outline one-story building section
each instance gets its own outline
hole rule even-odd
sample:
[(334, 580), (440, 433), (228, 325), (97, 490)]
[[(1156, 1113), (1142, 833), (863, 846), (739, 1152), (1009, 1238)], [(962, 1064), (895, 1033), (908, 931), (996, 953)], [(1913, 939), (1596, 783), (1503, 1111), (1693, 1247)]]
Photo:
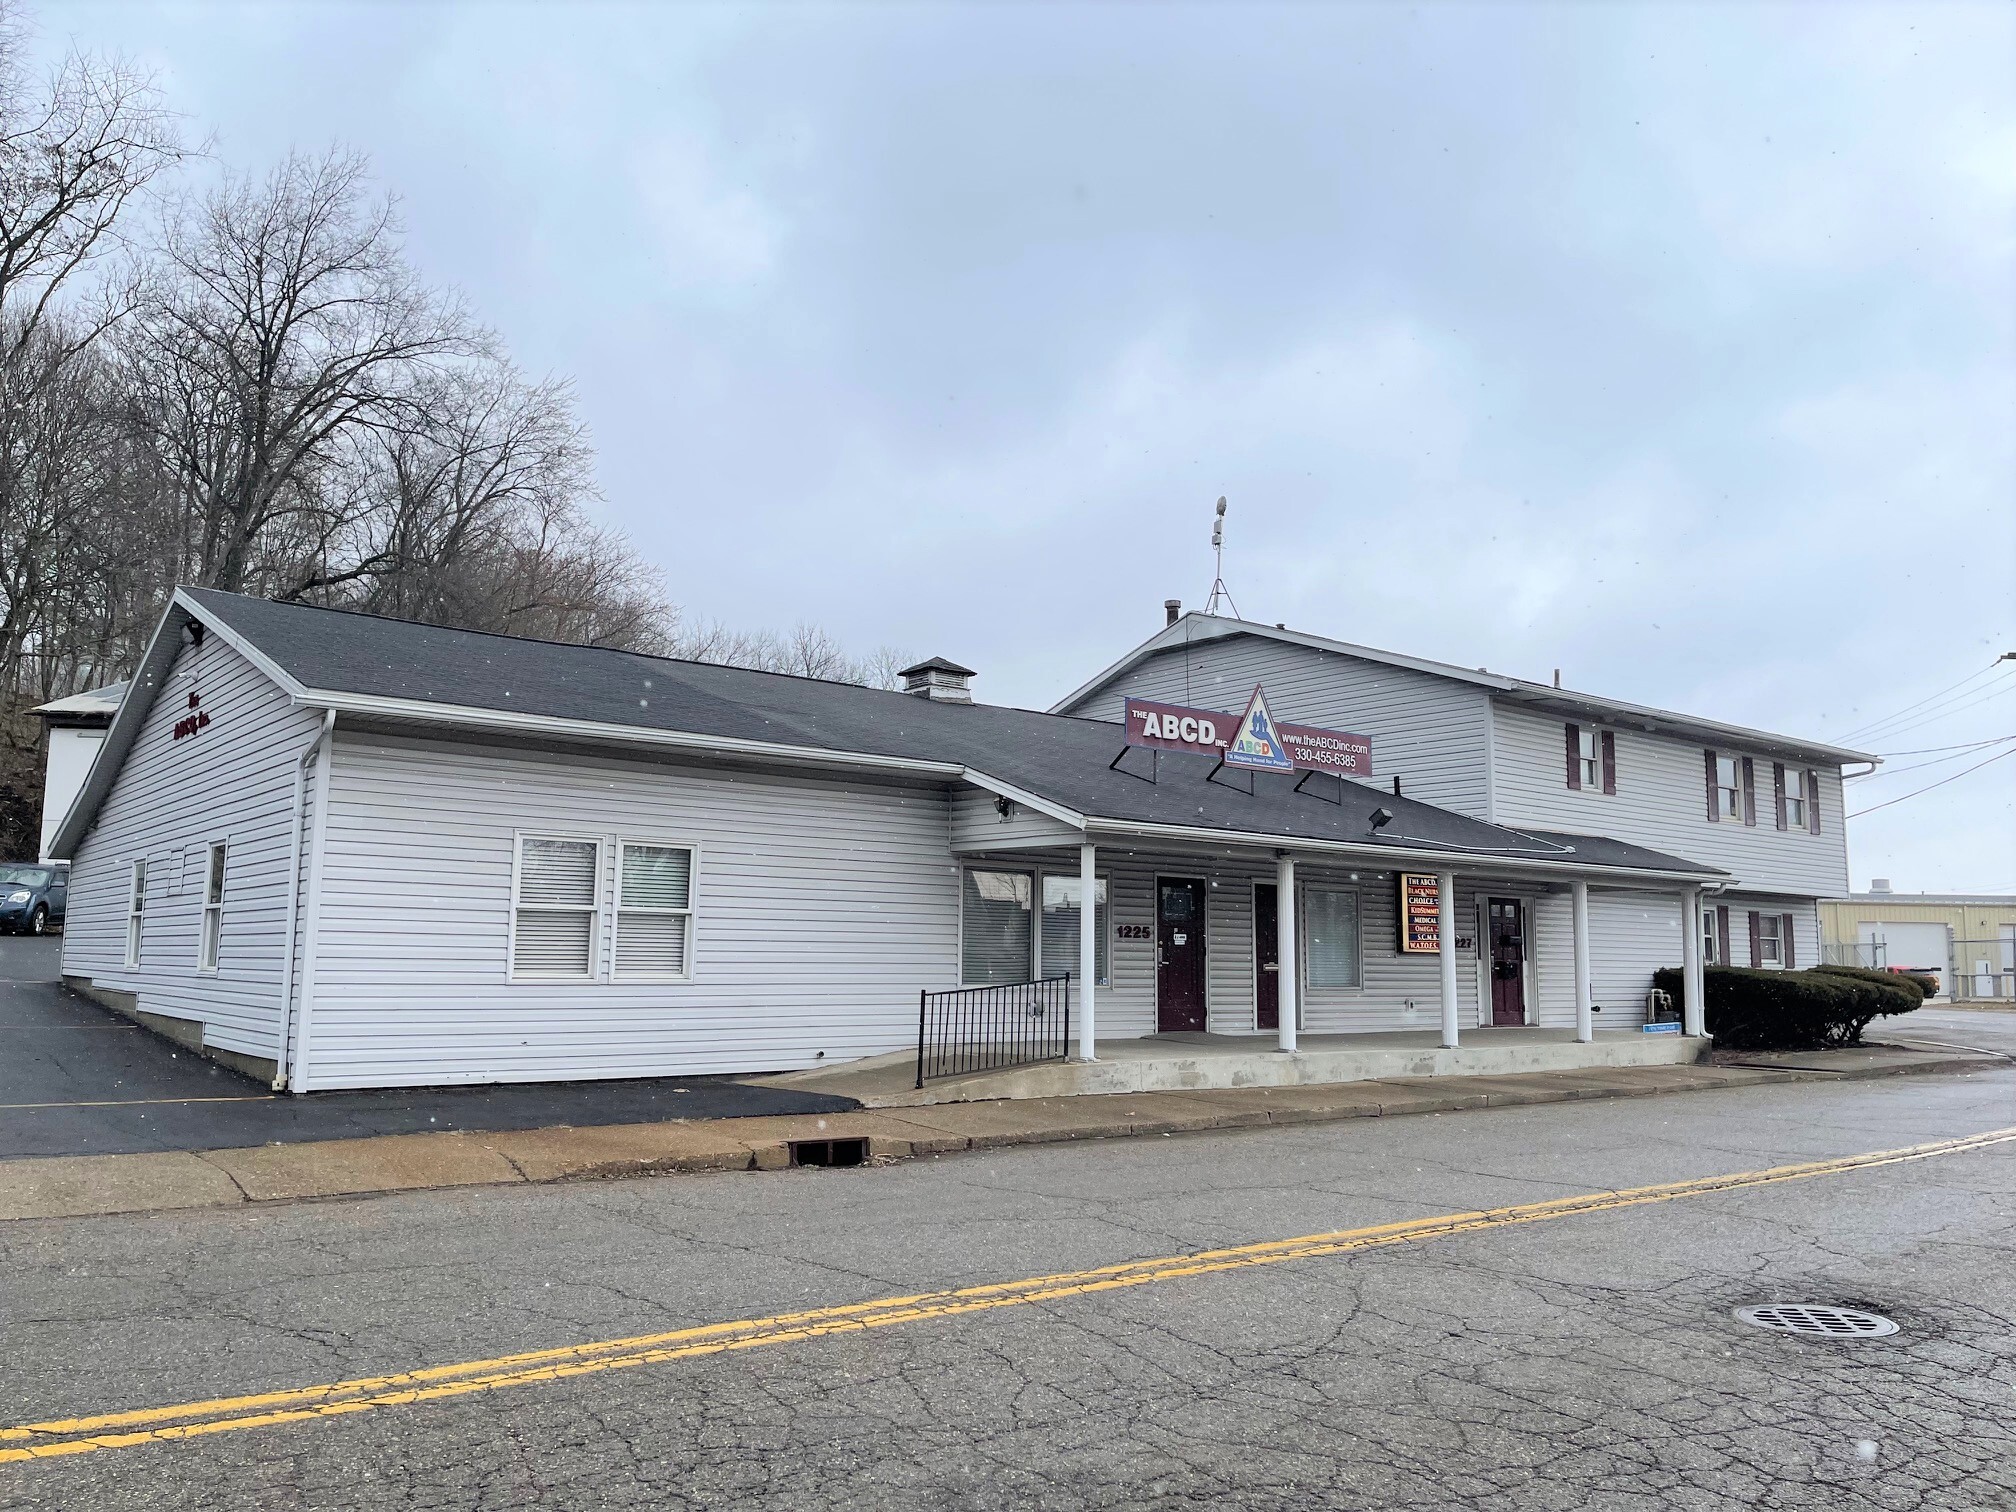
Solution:
[[(1299, 1034), (1438, 1029), (1445, 1045), (1492, 1015), (1477, 921), (1498, 898), (1538, 901), (1527, 1022), (1591, 1031), (1641, 1023), (1652, 970), (1685, 962), (1687, 1031), (1700, 1034), (1699, 888), (1727, 880), (1716, 868), (1602, 836), (1510, 828), (1340, 778), (1214, 772), (1206, 756), (1123, 751), (1119, 724), (974, 703), (956, 663), (923, 663), (904, 692), (463, 631), (196, 590), (177, 592), (52, 851), (74, 859), (63, 971), (71, 983), (293, 1090), (788, 1070), (897, 1050), (915, 1044), (919, 991), (1094, 969), (1074, 1003), (1081, 1056), (1103, 1040), (1191, 1029), (1255, 1035), (1291, 1051)], [(1401, 872), (1436, 875), (1443, 952), (1402, 953), (1397, 914)]]

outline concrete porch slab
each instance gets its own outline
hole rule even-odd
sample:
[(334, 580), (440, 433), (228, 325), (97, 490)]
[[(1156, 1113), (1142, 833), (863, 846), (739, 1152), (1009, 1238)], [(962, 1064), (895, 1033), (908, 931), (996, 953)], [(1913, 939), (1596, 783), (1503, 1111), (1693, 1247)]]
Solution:
[(1600, 1032), (1592, 1043), (1578, 1043), (1569, 1029), (1497, 1028), (1465, 1031), (1458, 1049), (1444, 1049), (1434, 1031), (1304, 1036), (1296, 1053), (1284, 1054), (1266, 1037), (1186, 1034), (1098, 1042), (1095, 1062), (1059, 1061), (935, 1081), (916, 1089), (912, 1070), (885, 1057), (864, 1067), (840, 1066), (751, 1081), (854, 1098), (867, 1107), (908, 1107), (959, 1102), (1246, 1088), (1322, 1086), (1399, 1079), (1533, 1075), (1692, 1064), (1708, 1046), (1705, 1039), (1622, 1031)]

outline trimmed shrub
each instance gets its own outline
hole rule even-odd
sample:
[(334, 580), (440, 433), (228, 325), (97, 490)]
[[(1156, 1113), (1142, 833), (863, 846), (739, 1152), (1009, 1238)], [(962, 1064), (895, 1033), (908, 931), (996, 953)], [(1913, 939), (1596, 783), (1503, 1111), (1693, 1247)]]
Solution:
[[(1919, 986), (1881, 972), (1845, 972), (1826, 967), (1802, 971), (1779, 971), (1710, 966), (1704, 972), (1706, 1027), (1720, 1047), (1749, 1050), (1800, 1050), (1857, 1045), (1867, 1024), (1877, 1018), (1916, 1010), (1925, 997)], [(1683, 973), (1675, 967), (1655, 972), (1654, 984), (1680, 1001)]]
[(1844, 965), (1824, 965), (1813, 968), (1816, 972), (1844, 976), (1886, 985), (1904, 984), (1916, 988), (1921, 1002), (1937, 994), (1939, 987), (1937, 979), (1927, 974), (1882, 970)]

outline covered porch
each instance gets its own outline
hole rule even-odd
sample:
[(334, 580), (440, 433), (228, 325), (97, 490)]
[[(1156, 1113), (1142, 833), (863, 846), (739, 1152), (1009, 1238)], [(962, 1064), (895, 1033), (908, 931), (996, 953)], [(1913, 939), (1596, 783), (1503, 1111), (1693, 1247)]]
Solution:
[[(1299, 1084), (1380, 1078), (1666, 1064), (1695, 1060), (1703, 1048), (1698, 879), (1581, 860), (1549, 841), (1550, 855), (1453, 858), (1351, 849), (1208, 839), (1145, 842), (1143, 836), (1080, 830), (1021, 821), (1008, 805), (994, 833), (975, 827), (959, 838), (962, 986), (973, 989), (1070, 973), (1070, 1031), (1064, 1059), (989, 1073), (988, 1090), (940, 1088), (950, 1098)], [(1685, 985), (1679, 1004), (1654, 1000), (1653, 972), (1680, 965)]]

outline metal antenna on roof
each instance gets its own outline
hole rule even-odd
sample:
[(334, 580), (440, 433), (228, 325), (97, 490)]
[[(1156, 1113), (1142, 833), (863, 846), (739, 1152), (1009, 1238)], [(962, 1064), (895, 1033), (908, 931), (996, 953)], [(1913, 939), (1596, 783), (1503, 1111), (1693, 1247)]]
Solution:
[(1227, 500), (1222, 495), (1217, 501), (1212, 537), (1216, 575), (1206, 602), (1204, 613), (1216, 616), (1221, 600), (1231, 609), (1234, 618), (1243, 618), (1231, 596), (1222, 575), (1223, 539)]

